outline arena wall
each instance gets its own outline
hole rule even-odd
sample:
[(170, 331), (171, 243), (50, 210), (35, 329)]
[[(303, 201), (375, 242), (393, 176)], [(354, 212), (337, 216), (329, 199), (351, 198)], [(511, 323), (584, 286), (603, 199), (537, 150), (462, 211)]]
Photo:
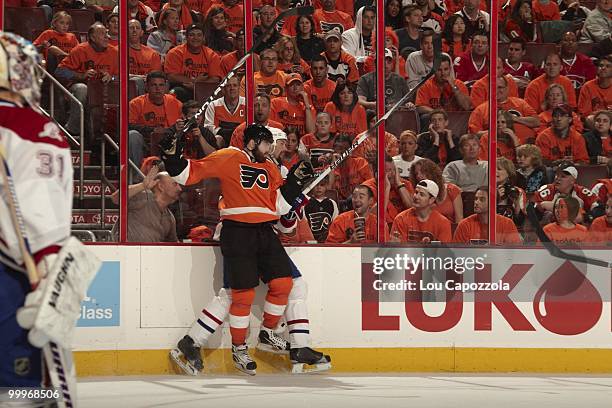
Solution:
[[(313, 346), (331, 354), (335, 371), (346, 372), (612, 372), (612, 305), (610, 301), (611, 271), (596, 267), (581, 268), (550, 256), (542, 249), (453, 249), (454, 256), (484, 256), (491, 282), (509, 281), (514, 289), (522, 291), (517, 302), (503, 296), (498, 298), (474, 297), (474, 292), (466, 292), (448, 302), (390, 298), (386, 302), (383, 295), (361, 297), (371, 288), (371, 263), (362, 261), (362, 249), (357, 247), (292, 247), (287, 250), (300, 269), (309, 286), (308, 302)], [(185, 332), (201, 309), (222, 285), (221, 255), (218, 247), (204, 246), (91, 246), (104, 263), (85, 299), (75, 338), (76, 360), (80, 376), (173, 373), (167, 352)], [(579, 270), (587, 277), (578, 296), (564, 302), (554, 298), (545, 305), (541, 298), (542, 289), (554, 273), (571, 274)], [(212, 373), (233, 373), (228, 328), (225, 324), (221, 333), (216, 333), (205, 351), (205, 371)], [(268, 355), (253, 349), (261, 372), (276, 372), (290, 369), (286, 357)], [(254, 345), (263, 303), (264, 287), (260, 286), (254, 306), (249, 344)], [(610, 260), (610, 250), (590, 250), (586, 255)], [(422, 251), (414, 249), (416, 257)]]

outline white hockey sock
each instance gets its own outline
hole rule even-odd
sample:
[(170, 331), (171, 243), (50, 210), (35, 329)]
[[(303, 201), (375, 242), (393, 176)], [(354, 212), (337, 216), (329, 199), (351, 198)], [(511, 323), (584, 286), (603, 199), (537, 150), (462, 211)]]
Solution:
[(289, 296), (288, 302), (284, 315), (288, 326), (291, 348), (296, 348), (309, 347), (311, 343), (307, 306), (306, 304), (307, 290), (307, 284), (301, 276), (293, 280), (293, 286)]
[(215, 333), (216, 329), (223, 323), (229, 313), (231, 302), (231, 292), (223, 288), (218, 293), (201, 312), (197, 320), (195, 321), (187, 334), (193, 339), (196, 344), (201, 347), (206, 344), (211, 335)]

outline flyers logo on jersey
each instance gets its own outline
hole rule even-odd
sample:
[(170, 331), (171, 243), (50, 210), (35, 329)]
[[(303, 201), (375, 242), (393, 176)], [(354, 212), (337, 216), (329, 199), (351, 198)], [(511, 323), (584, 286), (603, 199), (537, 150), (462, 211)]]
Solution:
[(331, 215), (326, 212), (316, 212), (308, 214), (308, 218), (312, 232), (319, 232), (328, 230), (331, 223)]
[(240, 166), (240, 179), (242, 187), (246, 189), (252, 189), (257, 183), (257, 186), (263, 189), (267, 189), (269, 185), (268, 175), (265, 169), (262, 169), (242, 164)]

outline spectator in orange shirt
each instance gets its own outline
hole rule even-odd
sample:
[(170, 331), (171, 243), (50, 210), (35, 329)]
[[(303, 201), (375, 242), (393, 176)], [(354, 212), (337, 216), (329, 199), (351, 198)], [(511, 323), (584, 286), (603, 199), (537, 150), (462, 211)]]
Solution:
[(352, 191), (351, 200), (353, 209), (342, 213), (335, 218), (329, 228), (325, 243), (373, 243), (377, 241), (377, 219), (376, 212), (372, 207), (374, 204), (374, 196), (370, 188), (362, 185), (356, 185)]
[(413, 197), (413, 207), (404, 211), (397, 215), (391, 228), (391, 242), (407, 242), (423, 244), (427, 244), (433, 241), (447, 242), (451, 242), (451, 222), (437, 211), (434, 208), (435, 202), (439, 192), (439, 186), (432, 180), (425, 179), (418, 182), (415, 187), (415, 191)]
[[(470, 96), (473, 104), (476, 107), (489, 100), (489, 75), (488, 73), (474, 83), (470, 91)], [(503, 77), (508, 88), (508, 97), (519, 97), (518, 88), (512, 76), (508, 74), (504, 75), (503, 72), (503, 61), (499, 56), (497, 59), (497, 73), (496, 77), (499, 78)]]
[[(236, 65), (240, 59), (245, 55), (245, 34), (244, 29), (240, 29), (235, 35), (235, 51), (229, 53), (222, 56), (220, 61), (222, 77), (226, 77), (229, 73)], [(240, 80), (246, 74), (246, 65), (244, 64), (236, 70), (236, 75)], [(260, 64), (260, 57), (256, 54), (252, 54), (254, 61), (255, 70), (259, 70)]]
[(332, 29), (337, 29), (341, 33), (355, 26), (352, 18), (349, 14), (336, 9), (336, 0), (322, 0), (322, 9), (315, 9), (313, 16), (315, 23), (315, 30), (316, 32), (325, 34)]
[(309, 153), (311, 162), (314, 168), (318, 168), (322, 166), (322, 163), (319, 163), (319, 158), (324, 155), (331, 155), (333, 152), (333, 147), (335, 134), (331, 132), (331, 116), (326, 112), (321, 112), (317, 114), (315, 122), (315, 132), (304, 135), (300, 140)]
[(65, 11), (59, 11), (55, 13), (51, 22), (51, 28), (42, 32), (32, 43), (41, 51), (43, 51), (43, 55), (47, 63), (46, 67), (49, 72), (54, 72), (59, 62), (68, 55), (71, 50), (79, 44), (77, 37), (73, 33), (68, 32), (73, 18)]
[(612, 111), (604, 110), (594, 114), (594, 128), (582, 135), (585, 141), (591, 164), (608, 164), (612, 155), (612, 129), (611, 125), (612, 121)]
[[(453, 237), (453, 242), (462, 243), (470, 243), (478, 245), (482, 245), (488, 243), (489, 224), (489, 190), (487, 186), (482, 186), (476, 190), (474, 202), (474, 214), (464, 219), (458, 224)], [(496, 244), (520, 244), (522, 241), (517, 229), (512, 220), (496, 213), (495, 217), (496, 231), (495, 229), (496, 240)]]
[[(497, 121), (497, 154), (498, 160), (502, 157), (509, 159), (511, 161), (515, 161), (515, 150), (520, 144), (520, 142), (514, 131), (514, 116), (507, 111), (503, 110), (498, 110)], [(480, 136), (480, 160), (488, 160), (489, 154), (489, 141), (488, 132)]]
[(279, 60), (278, 69), (286, 73), (287, 74), (296, 73), (301, 75), (303, 80), (310, 78), (310, 67), (301, 57), (294, 38), (292, 37), (286, 37), (282, 36), (277, 42), (274, 47), (276, 49)]
[(589, 240), (588, 232), (586, 227), (576, 223), (576, 219), (579, 213), (580, 207), (578, 201), (572, 197), (559, 197), (555, 199), (553, 207), (555, 222), (544, 226), (543, 230), (551, 241), (558, 245), (575, 245), (590, 241)]
[(545, 164), (555, 165), (564, 160), (575, 162), (588, 163), (589, 159), (584, 138), (578, 133), (570, 127), (572, 122), (572, 108), (566, 104), (562, 104), (553, 108), (553, 121), (551, 127), (538, 134), (536, 141), (536, 145), (541, 149)]
[(457, 223), (463, 219), (464, 209), (461, 194), (461, 189), (452, 183), (445, 182), (442, 175), (442, 171), (438, 165), (428, 159), (422, 159), (413, 164), (411, 171), (410, 182), (411, 180), (410, 191), (413, 192), (412, 186), (425, 179), (432, 180), (438, 185), (439, 191), (438, 195), (436, 199), (434, 209), (447, 218), (453, 223)]
[(453, 60), (464, 53), (469, 51), (471, 41), (469, 36), (467, 35), (465, 22), (462, 16), (458, 14), (454, 14), (449, 16), (444, 26), (444, 29), (442, 35), (442, 51), (450, 55), (451, 59)]
[(133, 19), (128, 22), (129, 36), (129, 69), (130, 81), (134, 82), (136, 86), (136, 96), (141, 95), (144, 93), (146, 75), (153, 71), (161, 71), (161, 60), (159, 54), (151, 48), (141, 44), (141, 40), (143, 33), (141, 26), (137, 19)]
[[(552, 112), (553, 108), (559, 105), (568, 103), (567, 98), (567, 94), (563, 86), (553, 83), (547, 89), (545, 93), (544, 106), (543, 105), (544, 110), (538, 116), (541, 122), (541, 126), (537, 129), (537, 133), (541, 132), (552, 125)], [(579, 133), (583, 133), (583, 126), (581, 118), (576, 112), (572, 112), (572, 123), (571, 127)]]
[(587, 81), (581, 89), (579, 97), (578, 112), (586, 119), (591, 119), (589, 115), (598, 110), (612, 110), (612, 56), (608, 55), (600, 60), (597, 67), (597, 76), (594, 80)]
[(191, 25), (200, 23), (199, 16), (196, 12), (189, 9), (184, 0), (170, 0), (165, 4), (163, 5), (162, 10), (166, 9), (170, 7), (175, 9), (177, 11), (179, 19), (179, 29), (184, 30), (188, 29)]
[(534, 0), (533, 5), (533, 12), (535, 21), (557, 21), (561, 19), (559, 7), (556, 1), (546, 0)]
[(166, 74), (160, 71), (155, 71), (148, 74), (146, 83), (147, 89), (147, 94), (134, 98), (129, 104), (129, 155), (131, 160), (139, 167), (145, 155), (145, 147), (151, 145), (151, 138), (153, 133), (161, 134), (165, 128), (171, 127), (181, 116), (182, 103), (176, 99), (173, 95), (167, 93), (168, 86), (167, 81)]
[[(270, 113), (271, 100), (269, 95), (262, 92), (255, 95), (254, 102), (254, 123), (266, 126), (274, 135), (275, 131), (272, 128), (282, 130), (284, 126), (280, 123), (269, 119)], [(243, 122), (233, 131), (230, 142), (230, 146), (236, 147), (240, 149), (244, 149), (243, 135), (244, 137), (244, 131), (246, 127), (246, 122)]]
[(282, 123), (284, 127), (289, 126), (295, 126), (300, 134), (311, 133), (315, 130), (314, 121), (316, 113), (315, 109), (311, 105), (308, 95), (304, 90), (301, 74), (296, 73), (288, 74), (285, 80), (285, 96), (274, 98), (271, 102), (271, 107), (270, 116), (272, 120)]
[(236, 33), (239, 29), (243, 28), (244, 22), (244, 7), (242, 3), (238, 0), (221, 0), (222, 6), (225, 12), (229, 17), (227, 29), (233, 33)]
[(204, 39), (203, 28), (198, 25), (190, 25), (186, 31), (186, 43), (170, 50), (166, 56), (164, 63), (164, 71), (168, 74), (168, 78), (172, 87), (171, 92), (175, 94), (179, 100), (183, 101), (188, 100), (193, 98), (194, 86), (196, 81), (201, 81), (210, 83), (214, 83), (220, 80), (221, 72), (219, 55), (209, 48), (204, 45)]
[(436, 109), (430, 112), (430, 119), (429, 130), (418, 135), (417, 140), (418, 147), (416, 153), (417, 155), (431, 160), (443, 166), (450, 161), (461, 159), (461, 155), (458, 149), (458, 144), (460, 136), (453, 134), (452, 130), (448, 128), (449, 123), (448, 118), (448, 114), (442, 109)]
[[(330, 185), (337, 191), (340, 198), (344, 200), (348, 197), (356, 186), (373, 177), (373, 173), (367, 161), (363, 158), (351, 155), (349, 155), (334, 171), (330, 173)], [(351, 138), (347, 135), (343, 134), (339, 134), (334, 141), (334, 153), (331, 157), (325, 156), (320, 158), (319, 161), (328, 164), (334, 161), (345, 151), (352, 145)]]
[(546, 89), (553, 83), (561, 84), (566, 91), (568, 98), (568, 102), (572, 107), (576, 107), (576, 97), (573, 85), (570, 79), (560, 74), (562, 68), (560, 55), (556, 53), (551, 53), (546, 58), (544, 66), (544, 73), (532, 81), (527, 87), (525, 91), (525, 99), (538, 113), (544, 110), (544, 98)]
[(341, 49), (342, 43), (340, 30), (336, 28), (329, 30), (325, 36), (325, 51), (322, 55), (327, 59), (328, 69), (328, 78), (336, 83), (347, 82), (356, 84), (359, 79), (359, 73), (357, 67), (355, 58)]
[(239, 78), (233, 75), (227, 82), (223, 90), (223, 97), (215, 100), (207, 106), (204, 116), (204, 126), (214, 135), (220, 137), (223, 141), (223, 146), (228, 148), (234, 129), (246, 120), (246, 102), (245, 98), (239, 95)]
[(325, 107), (324, 111), (329, 113), (332, 118), (332, 131), (342, 134), (347, 134), (353, 139), (358, 135), (367, 130), (367, 122), (366, 111), (362, 106), (358, 104), (358, 97), (353, 87), (345, 83), (341, 83), (337, 85), (331, 100)]
[(590, 241), (595, 242), (606, 245), (610, 245), (612, 242), (612, 194), (609, 194), (606, 202), (605, 209), (605, 215), (595, 218), (592, 223), (590, 229)]
[[(116, 47), (110, 47), (108, 43), (107, 29), (102, 23), (96, 22), (88, 30), (88, 41), (73, 48), (67, 57), (63, 59), (55, 73), (57, 78), (67, 83), (70, 91), (83, 106), (87, 106), (87, 87), (86, 82), (93, 79), (98, 79), (105, 83), (110, 82), (118, 73), (118, 53)], [(68, 121), (65, 127), (72, 135), (79, 135), (80, 105), (72, 100)]]
[[(254, 73), (253, 80), (254, 86), (256, 93), (265, 93), (269, 95), (273, 98), (279, 97), (284, 95), (286, 74), (278, 69), (278, 54), (276, 50), (272, 48), (269, 48), (262, 51), (260, 55), (260, 70)], [(241, 83), (241, 95), (245, 97), (245, 79), (243, 76)]]
[(415, 105), (417, 105), (417, 111), (421, 114), (431, 113), (435, 109), (444, 109), (447, 111), (467, 111), (473, 109), (472, 103), (469, 97), (469, 93), (467, 87), (459, 80), (453, 77), (451, 71), (451, 62), (448, 56), (442, 55), (440, 65), (434, 76), (425, 82), (425, 83), (417, 92)]
[(310, 97), (317, 112), (322, 112), (328, 102), (330, 102), (336, 86), (335, 82), (328, 79), (328, 71), (327, 60), (321, 55), (317, 55), (311, 60), (310, 70), (312, 77), (304, 83), (304, 89)]

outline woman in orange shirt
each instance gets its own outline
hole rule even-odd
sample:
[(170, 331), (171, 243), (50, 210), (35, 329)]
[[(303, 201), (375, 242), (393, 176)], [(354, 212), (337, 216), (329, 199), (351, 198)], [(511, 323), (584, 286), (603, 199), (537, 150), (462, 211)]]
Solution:
[(108, 30), (109, 41), (109, 45), (116, 47), (118, 46), (119, 30), (119, 15), (116, 13), (112, 13), (107, 17), (105, 25)]
[(33, 43), (38, 49), (44, 53), (45, 60), (51, 56), (55, 57), (56, 61), (58, 62), (69, 54), (71, 50), (80, 43), (74, 34), (68, 32), (72, 21), (71, 16), (65, 11), (60, 11), (55, 13), (51, 22), (51, 28), (43, 32), (35, 39)]
[(572, 197), (558, 197), (554, 203), (554, 210), (555, 222), (547, 225), (543, 227), (543, 231), (545, 232), (549, 239), (558, 245), (574, 245), (583, 243), (589, 241), (588, 232), (585, 226), (574, 223), (578, 214), (580, 206), (576, 198)]
[(464, 218), (463, 213), (463, 205), (460, 188), (454, 184), (444, 182), (441, 169), (438, 165), (429, 159), (421, 159), (414, 163), (410, 170), (410, 179), (412, 188), (420, 181), (426, 179), (434, 181), (438, 186), (440, 190), (436, 200), (434, 209), (446, 217), (453, 223), (458, 223)]
[(445, 25), (442, 35), (442, 51), (445, 52), (451, 56), (451, 60), (453, 60), (462, 54), (470, 50), (470, 39), (468, 35), (466, 35), (466, 27), (465, 22), (462, 16), (458, 14), (453, 14), (448, 19)]
[(332, 119), (332, 131), (341, 134), (348, 134), (352, 140), (358, 135), (366, 131), (367, 127), (366, 111), (364, 107), (357, 103), (358, 97), (353, 87), (344, 82), (338, 84), (331, 98), (331, 101), (326, 104), (324, 111), (329, 113)]
[(301, 58), (300, 53), (294, 38), (285, 36), (280, 38), (275, 45), (274, 48), (277, 52), (279, 60), (277, 69), (289, 74), (294, 73), (299, 73), (305, 81), (310, 78), (310, 66)]

